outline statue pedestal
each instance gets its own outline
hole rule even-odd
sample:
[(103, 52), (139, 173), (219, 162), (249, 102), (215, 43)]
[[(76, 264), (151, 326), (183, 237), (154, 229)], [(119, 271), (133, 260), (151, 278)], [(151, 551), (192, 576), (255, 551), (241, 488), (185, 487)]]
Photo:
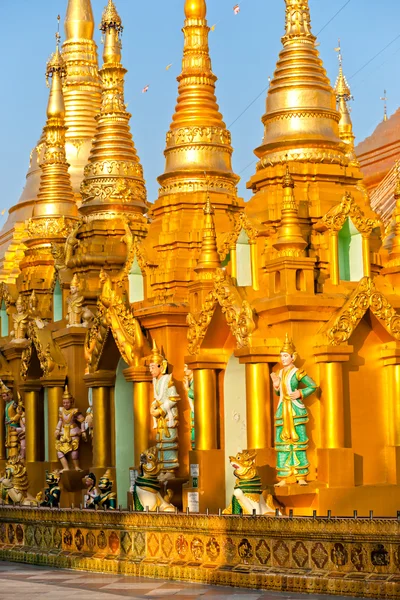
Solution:
[(301, 486), (297, 484), (291, 484), (280, 487), (270, 486), (267, 491), (274, 496), (282, 508), (281, 510), (284, 515), (288, 516), (289, 510), (293, 510), (293, 515), (312, 515), (312, 511), (318, 509), (318, 499), (320, 488), (324, 488), (327, 486), (316, 481), (312, 481), (306, 486)]
[(194, 450), (189, 452), (189, 469), (190, 479), (187, 486), (183, 486), (183, 510), (186, 511), (188, 507), (191, 512), (206, 513), (207, 507), (211, 513), (216, 514), (219, 509), (225, 508), (225, 458), (223, 450)]
[(88, 474), (88, 470), (83, 471), (68, 470), (61, 473), (60, 483), (59, 483), (61, 490), (61, 500), (60, 502), (61, 506), (69, 508), (73, 504), (77, 509), (83, 503), (82, 496), (82, 491), (85, 487), (83, 480), (86, 474)]
[(339, 487), (354, 487), (355, 483), (356, 465), (356, 457), (352, 449), (345, 448), (331, 449), (325, 449), (321, 448), (317, 450), (318, 469), (318, 480), (327, 484), (330, 488)]

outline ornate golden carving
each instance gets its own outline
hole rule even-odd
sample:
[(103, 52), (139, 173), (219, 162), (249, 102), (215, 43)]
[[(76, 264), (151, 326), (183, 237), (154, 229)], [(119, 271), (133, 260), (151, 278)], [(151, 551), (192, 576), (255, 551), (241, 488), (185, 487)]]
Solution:
[(218, 250), (221, 260), (224, 260), (230, 249), (236, 245), (239, 236), (242, 230), (246, 232), (250, 243), (255, 243), (260, 233), (262, 225), (263, 224), (259, 223), (260, 228), (257, 228), (253, 221), (250, 220), (246, 213), (242, 210), (236, 220), (233, 231), (223, 236), (221, 241), (220, 241)]
[(85, 356), (90, 373), (95, 371), (107, 336), (108, 329), (110, 329), (123, 359), (130, 366), (137, 366), (142, 363), (145, 356), (150, 352), (150, 348), (143, 334), (138, 320), (134, 318), (131, 309), (127, 307), (123, 299), (123, 288), (115, 282), (102, 270), (100, 274), (100, 280), (103, 286), (97, 305), (98, 311), (93, 327), (88, 331), (85, 341)]
[(222, 127), (208, 126), (209, 127), (199, 126), (193, 127), (182, 127), (178, 129), (168, 131), (166, 137), (166, 144), (167, 148), (171, 148), (177, 145), (194, 143), (230, 145), (231, 143), (231, 135), (229, 131)]
[(27, 227), (27, 232), (30, 237), (40, 237), (55, 236), (66, 237), (70, 234), (73, 227), (77, 220), (63, 217), (47, 217), (36, 219), (29, 219)]
[(188, 349), (190, 354), (196, 354), (199, 350), (210, 323), (216, 307), (219, 303), (227, 323), (236, 339), (238, 349), (249, 345), (252, 334), (256, 326), (254, 320), (253, 310), (247, 300), (242, 300), (237, 289), (233, 284), (231, 280), (223, 269), (218, 269), (215, 274), (214, 287), (206, 297), (200, 314), (197, 320), (190, 312), (187, 317), (187, 322), (189, 326), (188, 333)]
[(384, 327), (395, 339), (400, 340), (400, 316), (381, 292), (377, 290), (373, 280), (365, 276), (360, 282), (356, 289), (338, 314), (331, 319), (324, 329), (330, 345), (336, 346), (347, 342), (367, 310), (370, 309)]
[(317, 164), (323, 163), (336, 164), (343, 166), (348, 166), (349, 160), (342, 152), (333, 150), (327, 150), (304, 148), (299, 149), (292, 149), (270, 153), (265, 156), (257, 163), (256, 170), (258, 171), (270, 166), (283, 165), (289, 161), (294, 162)]
[(380, 226), (380, 221), (376, 219), (372, 219), (365, 217), (364, 213), (355, 201), (352, 195), (348, 192), (346, 192), (340, 203), (334, 207), (322, 218), (322, 222), (324, 223), (328, 230), (335, 231), (340, 231), (349, 217), (359, 232), (369, 236), (374, 228)]

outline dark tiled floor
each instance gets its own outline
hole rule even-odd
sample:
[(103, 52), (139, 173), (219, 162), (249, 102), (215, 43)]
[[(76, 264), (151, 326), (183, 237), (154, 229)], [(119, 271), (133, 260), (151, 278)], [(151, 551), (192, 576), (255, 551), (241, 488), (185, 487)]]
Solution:
[[(145, 600), (157, 599), (194, 600), (227, 600), (231, 598), (235, 600), (276, 600), (280, 599), (295, 600), (327, 600), (331, 599), (340, 600), (340, 597), (310, 595), (270, 592), (234, 588), (155, 580), (139, 577), (117, 576), (105, 574), (84, 573), (75, 571), (62, 570), (15, 563), (0, 562), (0, 600), (10, 600), (73, 599), (90, 600), (116, 600), (128, 598), (132, 600), (138, 599)], [(345, 600), (356, 600), (348, 597)]]

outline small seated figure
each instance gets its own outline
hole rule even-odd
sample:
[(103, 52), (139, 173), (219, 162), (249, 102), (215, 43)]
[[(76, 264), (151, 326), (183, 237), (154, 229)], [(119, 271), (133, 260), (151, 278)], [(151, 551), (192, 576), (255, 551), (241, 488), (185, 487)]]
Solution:
[(97, 497), (100, 493), (99, 489), (96, 486), (96, 476), (92, 473), (90, 473), (84, 477), (84, 483), (86, 488), (85, 497), (85, 508), (93, 508), (93, 502), (95, 497)]
[(223, 514), (241, 514), (252, 515), (254, 510), (257, 515), (275, 514), (275, 509), (271, 494), (265, 498), (263, 493), (260, 479), (255, 462), (257, 455), (255, 451), (244, 450), (229, 458), (231, 464), (234, 469), (234, 474), (237, 478), (233, 494), (231, 503), (223, 512)]
[(93, 498), (91, 502), (87, 506), (87, 508), (93, 508), (96, 506), (104, 508), (107, 510), (114, 510), (117, 508), (116, 501), (116, 493), (112, 491), (113, 483), (109, 469), (105, 473), (99, 480), (98, 486), (99, 488), (99, 494)]
[(12, 313), (13, 326), (13, 330), (10, 334), (13, 339), (13, 343), (20, 343), (26, 340), (27, 336), (29, 320), (29, 316), (27, 311), (26, 311), (23, 299), (21, 295), (19, 295), (16, 304), (16, 313)]
[(157, 455), (157, 447), (152, 447), (141, 454), (141, 473), (136, 479), (133, 492), (134, 506), (134, 510), (139, 511), (145, 511), (147, 507), (149, 511), (155, 512), (158, 507), (160, 512), (174, 512), (175, 508), (170, 502), (172, 495), (171, 490), (167, 490), (168, 497), (164, 498), (161, 495), (161, 487), (159, 477), (161, 470), (161, 465), (158, 460)]
[(84, 296), (80, 293), (81, 285), (80, 280), (77, 274), (74, 274), (70, 284), (70, 293), (67, 299), (67, 320), (68, 322), (67, 327), (90, 327), (94, 316), (92, 312), (87, 307), (83, 306), (84, 300)]
[(63, 468), (61, 472), (69, 470), (69, 466), (67, 457), (70, 453), (75, 470), (80, 471), (79, 460), (79, 453), (80, 437), (86, 441), (85, 420), (78, 408), (74, 408), (74, 399), (68, 390), (68, 386), (65, 386), (65, 390), (63, 396), (63, 406), (59, 408), (59, 421), (55, 433), (56, 442), (55, 447), (57, 451), (57, 455), (61, 463)]
[(60, 471), (54, 471), (52, 472), (46, 471), (46, 482), (48, 486), (44, 491), (44, 500), (42, 500), (42, 492), (39, 493), (36, 498), (40, 502), (39, 506), (54, 508), (59, 506), (61, 495), (61, 490), (59, 486), (60, 476)]

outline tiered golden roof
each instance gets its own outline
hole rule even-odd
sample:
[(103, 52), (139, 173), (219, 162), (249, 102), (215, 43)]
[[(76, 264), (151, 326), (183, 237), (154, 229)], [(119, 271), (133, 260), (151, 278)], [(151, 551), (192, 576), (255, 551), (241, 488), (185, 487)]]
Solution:
[(178, 191), (189, 192), (207, 190), (209, 180), (212, 191), (235, 195), (239, 177), (233, 173), (231, 162), (232, 151), (230, 134), (225, 125), (216, 100), (215, 91), (216, 77), (212, 71), (208, 43), (209, 28), (206, 19), (206, 0), (185, 0), (184, 49), (182, 71), (178, 78), (179, 83), (177, 104), (171, 125), (167, 136), (165, 153), (166, 161), (165, 171), (158, 179), (161, 186), (160, 195), (167, 195)]
[(47, 122), (44, 129), (45, 141), (45, 147), (43, 159), (40, 164), (42, 171), (39, 191), (34, 209), (34, 217), (45, 216), (77, 216), (77, 209), (71, 185), (71, 181), (68, 169), (69, 165), (66, 159), (65, 146), (65, 108), (62, 89), (62, 80), (65, 76), (65, 64), (57, 45), (56, 51), (51, 57), (47, 65), (46, 77), (51, 79), (51, 87), (47, 110)]
[(124, 99), (124, 77), (127, 71), (121, 64), (121, 39), (122, 23), (112, 0), (109, 1), (103, 15), (100, 27), (104, 36), (104, 63), (100, 73), (102, 84), (102, 100), (100, 112), (97, 116), (97, 126), (90, 155), (81, 189), (83, 202), (80, 211), (85, 214), (96, 212), (105, 212), (111, 209), (130, 213), (135, 212), (144, 213), (147, 209), (145, 183), (143, 177), (143, 170), (136, 152), (129, 126), (130, 115), (127, 111)]
[(298, 159), (341, 163), (344, 159), (338, 128), (338, 116), (335, 106), (335, 97), (316, 47), (316, 38), (312, 33), (308, 0), (286, 0), (286, 32), (282, 39), (283, 47), (268, 92), (265, 115), (262, 120), (264, 124), (264, 139), (262, 145), (254, 151), (260, 159), (259, 168), (282, 162), (287, 153), (290, 161)]

